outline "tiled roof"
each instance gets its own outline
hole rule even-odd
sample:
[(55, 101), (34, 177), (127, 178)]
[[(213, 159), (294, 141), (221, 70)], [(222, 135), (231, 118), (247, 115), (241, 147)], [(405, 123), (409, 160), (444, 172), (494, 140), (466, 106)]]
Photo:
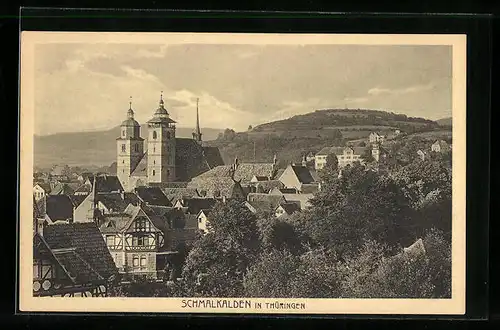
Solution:
[(227, 198), (232, 198), (236, 190), (240, 190), (241, 194), (245, 194), (240, 184), (236, 182), (230, 177), (220, 177), (212, 176), (206, 177), (202, 175), (195, 178), (188, 184), (188, 188), (193, 188), (197, 189), (201, 196), (205, 190), (206, 194), (204, 197), (214, 197), (223, 196)]
[(292, 194), (298, 194), (298, 193), (297, 189), (293, 188), (274, 188), (268, 193), (274, 195)]
[(92, 186), (87, 184), (83, 184), (77, 188), (74, 193), (87, 193), (87, 194), (91, 192), (92, 188)]
[(213, 198), (189, 198), (183, 200), (183, 206), (188, 208), (188, 213), (190, 214), (194, 214), (194, 215), (198, 214), (201, 209), (209, 209), (213, 208), (216, 204), (217, 200)]
[(262, 182), (263, 181), (270, 181), (268, 176), (255, 176), (256, 181)]
[[(214, 147), (203, 147), (194, 140), (189, 138), (176, 138), (175, 157), (176, 173), (177, 180), (181, 182), (187, 182), (192, 178), (217, 166), (224, 164), (218, 148)], [(146, 151), (132, 173), (132, 176), (141, 177), (147, 177), (147, 153)]]
[(161, 190), (163, 191), (163, 192), (171, 202), (173, 202), (179, 199), (185, 198), (200, 197), (196, 188), (165, 188)]
[(123, 191), (123, 188), (117, 176), (109, 175), (100, 175), (95, 178), (95, 185), (96, 185), (95, 189), (96, 193), (101, 193), (116, 192)]
[(272, 180), (276, 174), (274, 170), (275, 168), (273, 163), (239, 163), (233, 172), (233, 165), (228, 165), (218, 166), (202, 174), (197, 177), (232, 177), (234, 171), (234, 179), (243, 183), (250, 182), (253, 176), (264, 177), (271, 177)]
[(287, 201), (280, 195), (273, 195), (257, 193), (250, 193), (247, 197), (247, 201), (252, 207), (258, 211), (265, 211), (272, 212), (282, 203)]
[(138, 197), (143, 201), (149, 205), (166, 206), (172, 206), (171, 202), (159, 187), (136, 187), (135, 191)]
[(267, 193), (272, 189), (274, 188), (278, 188), (279, 189), (284, 187), (283, 183), (281, 181), (277, 180), (268, 180), (266, 181), (262, 181), (257, 183), (255, 186), (258, 192), (261, 191)]
[(308, 168), (308, 167), (300, 165), (291, 165), (291, 167), (298, 179), (300, 183), (304, 184), (308, 184), (314, 182), (314, 179), (311, 174)]
[(84, 201), (87, 196), (85, 195), (71, 195), (67, 196), (69, 197), (72, 203), (73, 207), (77, 207)]
[(284, 194), (283, 196), (287, 202), (299, 202), (300, 204), (301, 209), (304, 209), (310, 206), (310, 201), (313, 197), (313, 194)]
[(148, 186), (155, 187), (160, 187), (163, 191), (163, 189), (172, 188), (186, 188), (188, 183), (189, 182), (178, 181), (180, 182), (172, 182), (154, 183), (149, 183)]
[(96, 281), (103, 280), (103, 277), (92, 268), (89, 263), (84, 260), (74, 249), (64, 249), (62, 250), (53, 250), (55, 257), (60, 264), (73, 279), (74, 279), (75, 283), (87, 283)]
[(309, 184), (302, 184), (301, 187), (301, 193), (309, 194), (310, 193), (314, 193), (318, 192), (319, 188), (319, 183), (313, 183)]
[(69, 196), (65, 195), (50, 195), (46, 197), (46, 213), (52, 221), (72, 219), (73, 217), (73, 203)]
[(126, 208), (129, 204), (138, 205), (140, 201), (136, 194), (128, 192), (126, 193), (119, 193), (110, 193), (98, 194), (96, 199), (100, 202), (109, 210), (113, 210), (113, 212), (120, 213), (124, 212)]
[(108, 278), (117, 273), (116, 266), (99, 229), (95, 223), (90, 222), (88, 223), (56, 224), (47, 226), (44, 230), (44, 238), (51, 249), (75, 248), (75, 251), (98, 273), (104, 278)]
[(117, 233), (123, 231), (131, 220), (132, 216), (128, 214), (112, 214), (108, 215), (103, 215), (103, 222), (99, 230), (103, 233)]
[(49, 183), (41, 182), (36, 184), (39, 185), (47, 194), (51, 192), (51, 187)]
[(71, 188), (68, 184), (64, 183), (58, 183), (53, 186), (51, 191), (50, 194), (53, 195), (59, 195), (63, 194), (67, 195), (71, 195), (74, 193), (74, 189)]

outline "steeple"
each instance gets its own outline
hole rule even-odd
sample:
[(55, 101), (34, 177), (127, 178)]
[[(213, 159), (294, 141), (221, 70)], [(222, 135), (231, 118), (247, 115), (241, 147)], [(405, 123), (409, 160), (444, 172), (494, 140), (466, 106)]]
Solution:
[(197, 142), (201, 142), (202, 140), (202, 134), (200, 129), (199, 118), (199, 98), (197, 98), (196, 115), (196, 126), (194, 134), (193, 132), (193, 137)]
[(129, 107), (129, 109), (127, 113), (127, 118), (130, 119), (134, 119), (134, 112), (132, 108), (132, 96), (130, 96)]

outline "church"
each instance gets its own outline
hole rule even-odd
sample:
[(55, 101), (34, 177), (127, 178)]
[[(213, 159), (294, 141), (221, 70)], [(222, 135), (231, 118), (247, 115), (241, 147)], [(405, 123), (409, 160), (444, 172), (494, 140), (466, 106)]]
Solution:
[(121, 123), (120, 135), (117, 139), (117, 176), (125, 191), (130, 191), (140, 186), (167, 186), (169, 182), (188, 182), (194, 177), (224, 163), (218, 148), (203, 146), (202, 141), (202, 134), (200, 129), (198, 101), (196, 111), (196, 127), (191, 138), (182, 138), (176, 137), (176, 122), (171, 118), (164, 104), (163, 95), (161, 95), (158, 107), (153, 116), (147, 123), (147, 139), (141, 138), (141, 126), (134, 118), (134, 114), (131, 101), (127, 114), (127, 119)]

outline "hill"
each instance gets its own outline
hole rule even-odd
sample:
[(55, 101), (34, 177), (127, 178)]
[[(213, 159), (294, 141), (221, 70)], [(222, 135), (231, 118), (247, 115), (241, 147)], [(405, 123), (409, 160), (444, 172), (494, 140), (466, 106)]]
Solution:
[(452, 126), (452, 117), (450, 117), (446, 118), (440, 119), (436, 121), (440, 126)]
[(367, 138), (370, 133), (374, 131), (389, 135), (396, 129), (407, 134), (412, 134), (422, 132), (431, 132), (442, 128), (436, 122), (431, 120), (376, 110), (346, 109), (326, 109), (260, 125), (246, 132), (237, 133), (231, 130), (226, 130), (221, 137), (214, 141), (210, 141), (209, 145), (217, 146), (221, 151), (225, 162), (232, 162), (236, 156), (241, 161), (254, 161), (258, 162), (271, 161), (275, 153), (283, 166), (290, 161), (300, 161), (303, 155), (310, 152), (315, 153), (325, 146), (344, 145), (350, 141), (356, 140), (360, 143)]
[[(34, 137), (34, 161), (36, 167), (46, 168), (56, 164), (66, 164), (72, 166), (80, 165), (83, 166), (108, 166), (116, 160), (116, 139), (120, 134), (120, 128), (116, 127), (112, 129), (104, 131), (82, 132), (60, 133), (50, 135)], [(216, 139), (219, 134), (223, 130), (208, 128), (201, 128), (204, 140)], [(179, 137), (192, 137), (193, 128), (178, 128), (175, 134)], [(141, 125), (141, 132), (145, 132), (147, 125)]]

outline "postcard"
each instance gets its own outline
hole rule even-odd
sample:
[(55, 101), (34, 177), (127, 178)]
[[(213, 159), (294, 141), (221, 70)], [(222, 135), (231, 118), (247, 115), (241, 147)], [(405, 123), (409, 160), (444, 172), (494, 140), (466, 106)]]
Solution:
[(51, 32), (22, 31), (21, 38), (20, 88), (19, 307), (22, 312), (117, 312), (283, 314), (359, 314), (456, 315), (465, 314), (466, 68), (466, 35), (283, 34)]

